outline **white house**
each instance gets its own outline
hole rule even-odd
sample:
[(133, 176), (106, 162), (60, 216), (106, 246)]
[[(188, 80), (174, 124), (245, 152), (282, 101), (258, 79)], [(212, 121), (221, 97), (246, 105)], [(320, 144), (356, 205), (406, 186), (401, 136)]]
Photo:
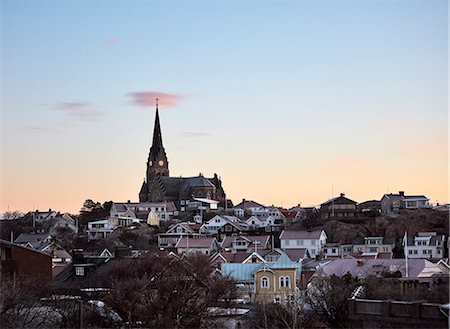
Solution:
[(443, 252), (446, 241), (446, 235), (439, 235), (435, 232), (419, 232), (418, 235), (408, 240), (408, 245), (407, 249), (408, 253), (407, 258), (443, 258), (444, 250)]
[(315, 257), (321, 254), (323, 247), (326, 243), (327, 236), (324, 230), (306, 231), (297, 231), (285, 230), (280, 234), (281, 249), (291, 249), (306, 248), (311, 256), (311, 257)]
[(198, 232), (200, 228), (200, 224), (186, 222), (182, 222), (174, 225), (165, 233), (158, 234), (158, 245), (160, 248), (171, 247), (175, 247), (175, 246), (181, 237), (199, 237), (200, 235)]
[(147, 221), (149, 213), (153, 211), (157, 216), (160, 221), (168, 221), (174, 218), (174, 216), (178, 216), (178, 212), (173, 202), (141, 202), (137, 203), (133, 202), (114, 202), (111, 207), (110, 212), (110, 217), (119, 218), (138, 218), (143, 221)]
[(221, 248), (227, 250), (231, 251), (232, 253), (241, 252), (251, 252), (256, 250), (266, 249), (270, 249), (270, 235), (246, 236), (240, 235), (242, 236), (226, 236), (221, 244)]
[(216, 215), (211, 219), (203, 224), (200, 229), (200, 233), (210, 235), (218, 234), (218, 231), (221, 227), (230, 222), (235, 223), (240, 223), (241, 221), (240, 219), (234, 216), (221, 215)]
[(391, 243), (387, 243), (383, 237), (364, 237), (364, 244), (353, 244), (353, 252), (356, 253), (391, 253), (393, 250), (394, 246), (395, 245)]
[(252, 211), (252, 215), (259, 217), (257, 218), (265, 219), (269, 217), (271, 217), (276, 220), (283, 220), (286, 218), (285, 217), (279, 209), (273, 206), (269, 207), (262, 206)]
[(88, 236), (88, 240), (93, 240), (102, 239), (106, 237), (115, 230), (118, 226), (117, 224), (113, 222), (114, 221), (110, 219), (101, 220), (88, 222), (88, 227), (87, 232)]
[(253, 215), (246, 220), (245, 221), (248, 225), (255, 228), (271, 226), (275, 224), (275, 221), (273, 217), (271, 216), (267, 217), (258, 217), (254, 215)]

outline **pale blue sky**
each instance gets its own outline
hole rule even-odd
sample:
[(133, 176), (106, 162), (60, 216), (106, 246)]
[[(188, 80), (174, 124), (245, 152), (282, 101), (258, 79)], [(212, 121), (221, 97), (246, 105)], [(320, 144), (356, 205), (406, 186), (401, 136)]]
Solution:
[(135, 199), (145, 172), (145, 164), (153, 127), (154, 107), (141, 108), (132, 103), (131, 93), (145, 91), (163, 92), (185, 96), (174, 108), (160, 108), (163, 136), (172, 175), (218, 174), (222, 176), (228, 196), (237, 201), (244, 197), (270, 204), (319, 204), (329, 197), (332, 184), (336, 193), (342, 191), (357, 201), (380, 198), (384, 192), (403, 189), (412, 194), (427, 194), (432, 201), (448, 201), (447, 181), (448, 1), (429, 0), (413, 1), (32, 1), (5, 1), (1, 3), (2, 18), (2, 139), (3, 157), (2, 208), (27, 210), (33, 207), (77, 210), (84, 199), (113, 200)]

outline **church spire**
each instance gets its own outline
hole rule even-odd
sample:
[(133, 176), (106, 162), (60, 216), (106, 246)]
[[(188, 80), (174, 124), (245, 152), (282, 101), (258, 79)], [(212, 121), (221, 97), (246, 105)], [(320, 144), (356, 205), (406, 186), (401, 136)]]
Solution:
[(162, 139), (159, 116), (158, 102), (158, 98), (156, 98), (156, 112), (155, 119), (153, 136), (153, 140), (151, 149), (151, 153), (158, 153), (159, 150), (163, 148)]

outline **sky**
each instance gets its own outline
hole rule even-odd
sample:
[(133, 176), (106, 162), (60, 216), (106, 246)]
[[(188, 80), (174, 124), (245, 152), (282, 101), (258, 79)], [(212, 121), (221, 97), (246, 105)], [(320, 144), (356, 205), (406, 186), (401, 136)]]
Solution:
[(404, 191), (408, 195), (425, 194), (432, 203), (448, 201), (448, 2), (443, 0), (406, 0), (178, 1), (87, 1), (3, 0), (1, 4), (1, 212), (53, 209), (77, 213), (86, 199), (97, 201), (137, 201), (151, 144), (155, 111), (155, 98), (159, 97), (162, 134), (171, 176), (220, 175), (228, 198), (236, 204), (244, 198), (285, 207), (317, 205), (340, 193), (358, 202), (380, 198), (386, 193)]

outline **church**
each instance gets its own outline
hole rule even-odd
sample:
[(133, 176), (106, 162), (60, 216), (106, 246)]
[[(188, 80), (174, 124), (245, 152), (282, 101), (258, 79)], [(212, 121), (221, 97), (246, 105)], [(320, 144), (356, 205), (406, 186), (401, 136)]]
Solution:
[(139, 202), (156, 202), (173, 201), (179, 209), (185, 207), (180, 207), (188, 204), (194, 198), (204, 198), (219, 201), (219, 206), (225, 208), (226, 196), (221, 180), (216, 173), (213, 178), (205, 178), (202, 174), (192, 177), (170, 177), (169, 172), (169, 165), (166, 153), (163, 145), (159, 114), (158, 103), (157, 101), (152, 145), (149, 152), (147, 163), (146, 175), (139, 193)]

